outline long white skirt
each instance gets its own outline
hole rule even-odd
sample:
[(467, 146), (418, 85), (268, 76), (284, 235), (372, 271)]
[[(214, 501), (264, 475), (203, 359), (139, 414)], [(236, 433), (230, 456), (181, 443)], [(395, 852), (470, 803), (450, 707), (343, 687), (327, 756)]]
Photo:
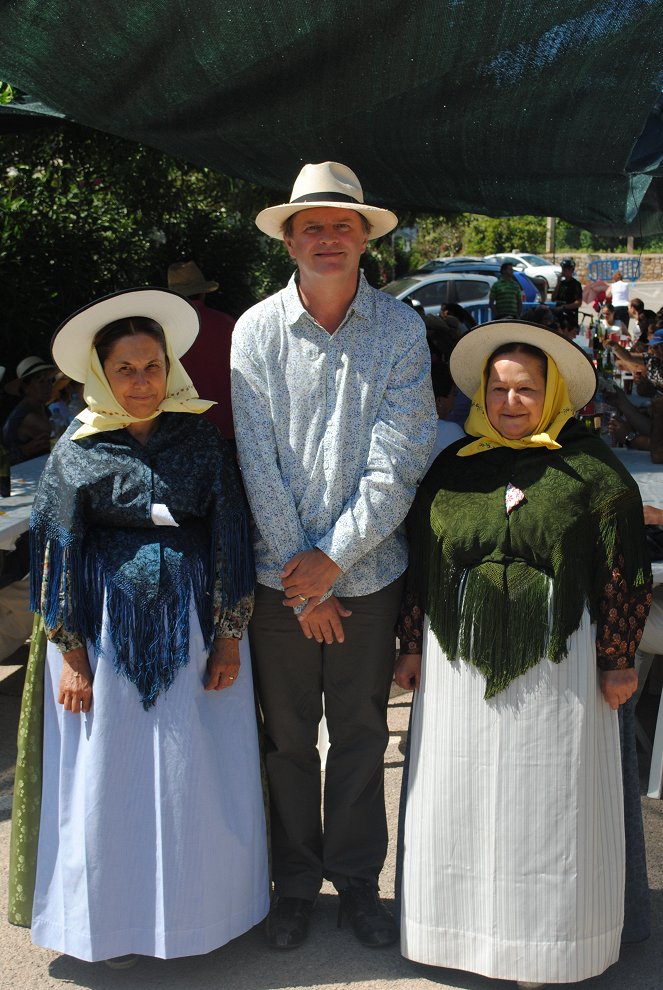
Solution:
[(259, 923), (268, 910), (268, 874), (265, 824), (248, 637), (240, 643), (241, 669), (234, 686), (219, 693), (202, 690), (207, 659), (197, 618), (192, 609), (190, 663), (179, 670), (171, 687), (147, 713), (143, 710), (136, 687), (113, 671), (111, 643), (105, 634), (105, 654), (97, 661), (88, 647), (94, 674), (93, 705), (89, 715), (67, 713), (56, 703), (62, 662), (59, 652), (49, 644), (47, 655), (45, 705), (43, 794), (32, 929), (32, 942), (91, 962), (129, 953), (167, 958), (208, 953)]
[(485, 680), (473, 666), (446, 658), (426, 622), (422, 681), (414, 702), (403, 858), (402, 953), (421, 963), (475, 972), (494, 978), (552, 983), (576, 982), (601, 973), (618, 958), (624, 906), (624, 818), (617, 714), (603, 699), (598, 686), (593, 628), (586, 615), (578, 631), (572, 636), (568, 658), (558, 665), (544, 660), (490, 701), (484, 700)]

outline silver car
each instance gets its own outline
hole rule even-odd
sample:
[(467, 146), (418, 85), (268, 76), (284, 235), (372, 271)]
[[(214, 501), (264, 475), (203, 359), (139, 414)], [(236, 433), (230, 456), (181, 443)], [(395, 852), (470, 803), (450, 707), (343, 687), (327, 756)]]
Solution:
[(426, 314), (439, 315), (441, 305), (448, 303), (457, 303), (469, 311), (477, 323), (485, 322), (491, 318), (488, 302), (490, 289), (497, 279), (493, 276), (456, 272), (452, 273), (438, 272), (431, 274), (411, 274), (387, 284), (382, 290), (400, 299), (420, 303)]
[(516, 269), (520, 270), (536, 283), (536, 279), (541, 278), (545, 279), (548, 291), (554, 289), (557, 283), (558, 277), (561, 273), (561, 266), (550, 262), (543, 258), (534, 254), (526, 252), (514, 252), (510, 253), (500, 253), (484, 257), (486, 262), (501, 263), (510, 262)]

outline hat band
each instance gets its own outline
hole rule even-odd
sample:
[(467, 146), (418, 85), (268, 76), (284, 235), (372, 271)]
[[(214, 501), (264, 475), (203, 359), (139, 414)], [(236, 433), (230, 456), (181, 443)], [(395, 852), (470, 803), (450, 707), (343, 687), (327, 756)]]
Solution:
[(290, 204), (313, 202), (335, 201), (342, 202), (348, 202), (355, 203), (359, 205), (364, 205), (361, 201), (349, 195), (335, 192), (319, 192), (308, 195), (304, 195), (291, 200)]

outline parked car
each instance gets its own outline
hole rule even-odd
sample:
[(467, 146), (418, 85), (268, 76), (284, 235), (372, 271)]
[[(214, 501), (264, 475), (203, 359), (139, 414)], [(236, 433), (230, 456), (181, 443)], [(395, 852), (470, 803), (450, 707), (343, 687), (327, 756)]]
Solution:
[(438, 315), (442, 305), (446, 303), (457, 303), (467, 309), (478, 323), (485, 322), (490, 319), (488, 299), (491, 286), (496, 280), (495, 276), (490, 274), (475, 274), (464, 272), (442, 272), (432, 274), (414, 273), (387, 284), (382, 290), (400, 299), (418, 302), (423, 308), (426, 314)]
[[(438, 316), (441, 306), (447, 303), (457, 303), (470, 312), (474, 320), (480, 324), (491, 319), (489, 304), (490, 289), (499, 276), (499, 265), (491, 265), (485, 262), (453, 263), (437, 273), (428, 274), (420, 272), (414, 272), (385, 286), (383, 290), (399, 299), (417, 302), (422, 306), (426, 314)], [(523, 289), (525, 298), (524, 309), (540, 304), (540, 296), (534, 284), (522, 272), (513, 272)]]
[(523, 272), (532, 279), (541, 278), (545, 280), (547, 291), (551, 290), (556, 286), (558, 277), (561, 273), (561, 266), (550, 262), (534, 254), (525, 252), (514, 252), (510, 253), (500, 253), (484, 257), (486, 261), (501, 264), (505, 262), (509, 262)]
[[(461, 262), (454, 262), (447, 265), (443, 270), (447, 272), (461, 272), (494, 276), (496, 279), (500, 274), (500, 263), (488, 262), (484, 260), (474, 261), (469, 259)], [(525, 303), (538, 304), (543, 300), (543, 296), (539, 288), (530, 277), (520, 270), (514, 270), (514, 276), (520, 284), (523, 291)]]
[(427, 274), (445, 270), (446, 266), (464, 263), (481, 262), (484, 258), (471, 256), (448, 256), (448, 257), (433, 259), (427, 262), (419, 268), (415, 270), (414, 274)]

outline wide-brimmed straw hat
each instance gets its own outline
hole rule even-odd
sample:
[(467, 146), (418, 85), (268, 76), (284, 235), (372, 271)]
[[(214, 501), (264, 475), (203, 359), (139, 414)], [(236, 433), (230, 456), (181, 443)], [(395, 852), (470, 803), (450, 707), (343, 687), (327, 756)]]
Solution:
[(53, 336), (51, 347), (53, 358), (58, 367), (68, 376), (77, 382), (85, 382), (90, 360), (90, 353), (96, 333), (105, 326), (119, 319), (135, 317), (147, 317), (159, 323), (175, 355), (180, 358), (193, 344), (199, 329), (199, 316), (193, 305), (177, 293), (163, 288), (146, 287), (120, 291), (92, 302), (75, 313), (60, 325)]
[(273, 238), (283, 239), (282, 225), (291, 216), (300, 211), (316, 207), (348, 208), (365, 216), (372, 225), (369, 240), (381, 237), (397, 226), (398, 218), (390, 210), (364, 204), (363, 190), (355, 173), (348, 167), (339, 162), (328, 162), (304, 165), (293, 186), (290, 202), (265, 209), (257, 215), (255, 222), (261, 231)]
[(16, 378), (9, 382), (5, 386), (5, 392), (14, 395), (20, 394), (20, 389), (21, 383), (33, 375), (44, 370), (55, 372), (55, 368), (53, 364), (46, 362), (38, 356), (30, 356), (21, 360), (17, 366), (16, 371)]
[(555, 331), (521, 321), (507, 321), (501, 320), (480, 325), (462, 337), (451, 354), (450, 369), (456, 385), (467, 395), (473, 397), (480, 385), (482, 373), (486, 362), (496, 349), (505, 344), (520, 343), (538, 347), (553, 359), (561, 376), (566, 383), (570, 399), (576, 411), (586, 405), (594, 395), (597, 383), (597, 375), (591, 360), (579, 346)]
[(167, 274), (168, 288), (182, 296), (186, 297), (219, 290), (219, 282), (207, 280), (200, 269), (194, 261), (172, 263), (169, 267)]

